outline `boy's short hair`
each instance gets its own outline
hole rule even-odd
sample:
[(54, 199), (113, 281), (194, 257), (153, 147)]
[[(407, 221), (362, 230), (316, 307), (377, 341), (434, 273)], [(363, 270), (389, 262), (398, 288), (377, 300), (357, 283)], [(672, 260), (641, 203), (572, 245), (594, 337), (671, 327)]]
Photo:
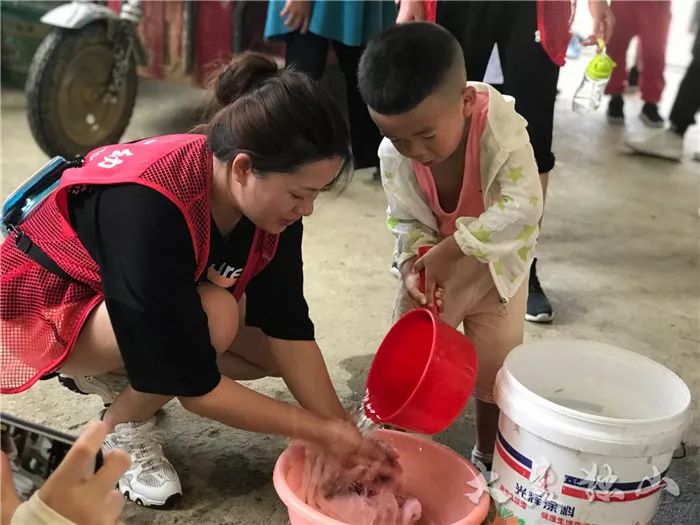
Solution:
[(415, 107), (432, 93), (441, 85), (452, 68), (458, 64), (464, 66), (463, 53), (457, 40), (447, 30), (436, 24), (421, 22), (413, 22), (394, 26), (375, 36), (368, 44), (360, 60), (358, 71), (359, 90), (364, 101), (371, 109), (381, 114), (390, 115), (407, 112)]

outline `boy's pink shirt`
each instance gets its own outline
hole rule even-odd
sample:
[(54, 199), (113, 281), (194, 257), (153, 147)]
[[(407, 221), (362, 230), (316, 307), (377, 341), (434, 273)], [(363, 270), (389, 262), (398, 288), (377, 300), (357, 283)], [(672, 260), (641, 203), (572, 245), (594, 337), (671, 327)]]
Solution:
[(458, 203), (456, 209), (451, 212), (444, 211), (439, 202), (433, 177), (430, 168), (416, 161), (412, 162), (413, 167), (419, 186), (426, 197), (429, 205), (437, 220), (440, 233), (445, 236), (452, 235), (456, 230), (455, 220), (460, 217), (478, 217), (484, 212), (484, 208), (481, 181), (480, 158), (480, 144), (488, 119), (488, 93), (477, 93), (475, 106), (472, 114), (470, 127), (465, 150), (465, 166), (462, 186)]

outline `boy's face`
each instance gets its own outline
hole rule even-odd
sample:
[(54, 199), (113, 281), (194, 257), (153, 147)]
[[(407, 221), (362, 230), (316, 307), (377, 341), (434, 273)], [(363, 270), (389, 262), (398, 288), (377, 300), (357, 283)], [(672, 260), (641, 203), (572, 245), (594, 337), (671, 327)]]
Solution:
[(449, 158), (459, 147), (466, 130), (465, 122), (471, 115), (476, 98), (476, 90), (472, 87), (464, 85), (459, 92), (439, 91), (430, 95), (417, 106), (408, 112), (395, 115), (384, 115), (369, 109), (370, 114), (382, 134), (389, 139), (400, 153), (429, 167), (437, 165)]

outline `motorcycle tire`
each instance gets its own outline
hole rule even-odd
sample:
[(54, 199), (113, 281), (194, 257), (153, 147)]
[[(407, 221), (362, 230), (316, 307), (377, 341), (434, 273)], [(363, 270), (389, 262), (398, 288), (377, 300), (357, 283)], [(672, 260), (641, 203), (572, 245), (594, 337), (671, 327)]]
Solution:
[(127, 70), (124, 83), (116, 95), (106, 95), (114, 59), (113, 52), (114, 44), (109, 37), (105, 23), (93, 23), (79, 29), (54, 28), (41, 43), (32, 60), (25, 89), (29, 124), (34, 138), (43, 151), (50, 156), (60, 155), (69, 158), (84, 154), (98, 146), (118, 142), (129, 123), (134, 107), (138, 83), (136, 67), (132, 57)]

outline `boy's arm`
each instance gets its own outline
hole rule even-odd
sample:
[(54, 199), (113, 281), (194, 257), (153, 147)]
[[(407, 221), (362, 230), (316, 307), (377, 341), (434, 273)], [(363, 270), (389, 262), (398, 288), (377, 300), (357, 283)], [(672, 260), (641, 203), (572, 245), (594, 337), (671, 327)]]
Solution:
[(406, 170), (411, 170), (408, 166), (391, 158), (384, 158), (380, 157), (380, 170), (382, 182), (388, 204), (386, 224), (396, 239), (396, 243), (394, 255), (394, 261), (399, 269), (408, 260), (418, 255), (418, 247), (426, 245), (436, 245), (439, 241), (438, 233), (423, 223), (413, 215), (408, 207), (402, 204), (399, 196), (402, 184), (407, 184), (411, 177), (415, 177), (414, 173), (407, 173)]
[(495, 183), (499, 185), (501, 198), (476, 219), (472, 220), (461, 218), (456, 220), (457, 230), (454, 236), (457, 243), (464, 254), (472, 256), (485, 263), (497, 261), (503, 256), (517, 251), (525, 261), (528, 251), (534, 248), (539, 232), (538, 224), (543, 211), (543, 198), (541, 184), (530, 143), (512, 152), (507, 160), (498, 172)]

